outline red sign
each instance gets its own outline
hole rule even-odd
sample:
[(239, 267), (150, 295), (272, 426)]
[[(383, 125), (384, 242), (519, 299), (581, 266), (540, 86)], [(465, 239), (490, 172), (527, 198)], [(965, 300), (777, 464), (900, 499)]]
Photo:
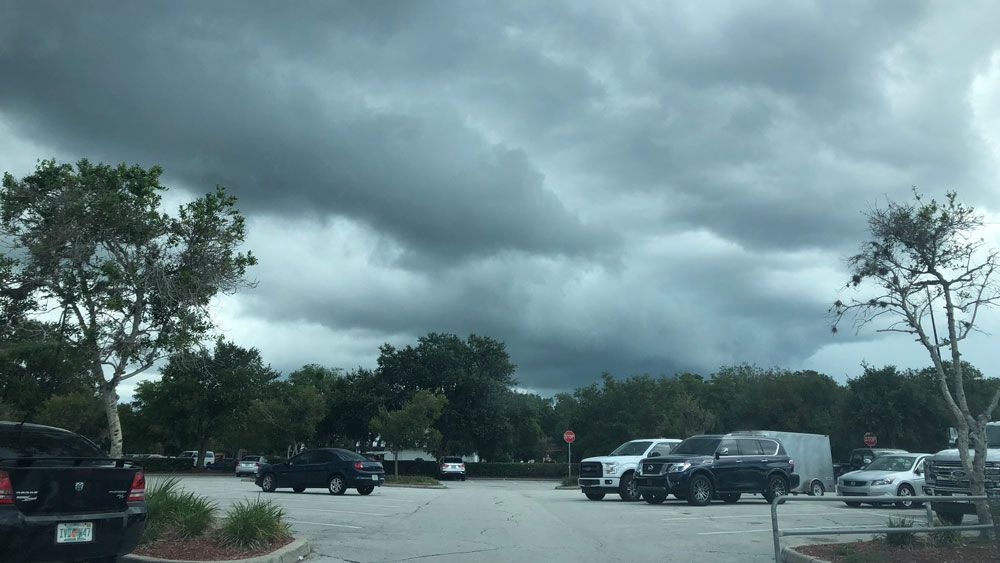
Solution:
[(877, 438), (875, 434), (871, 432), (866, 432), (863, 437), (864, 443), (867, 447), (874, 447), (877, 443)]
[(565, 442), (570, 443), (574, 442), (575, 440), (575, 434), (572, 430), (568, 430), (564, 432), (563, 438)]

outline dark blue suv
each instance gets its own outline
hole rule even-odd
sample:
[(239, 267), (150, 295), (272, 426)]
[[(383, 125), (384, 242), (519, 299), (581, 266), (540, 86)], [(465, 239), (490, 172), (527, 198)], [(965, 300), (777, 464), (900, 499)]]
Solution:
[(769, 503), (777, 496), (784, 495), (799, 484), (799, 476), (794, 473), (794, 463), (779, 440), (754, 433), (733, 433), (722, 435), (704, 435), (687, 438), (668, 455), (643, 459), (638, 465), (635, 476), (638, 490), (649, 504), (661, 504), (670, 493), (692, 505), (704, 506), (716, 498), (728, 503), (736, 503), (744, 493), (760, 493)]
[(261, 467), (255, 482), (265, 492), (272, 492), (277, 488), (286, 487), (300, 493), (307, 488), (326, 488), (331, 494), (342, 495), (350, 488), (354, 488), (362, 495), (368, 495), (378, 486), (384, 484), (385, 474), (382, 464), (351, 451), (338, 448), (322, 448), (302, 452), (284, 463), (272, 464)]

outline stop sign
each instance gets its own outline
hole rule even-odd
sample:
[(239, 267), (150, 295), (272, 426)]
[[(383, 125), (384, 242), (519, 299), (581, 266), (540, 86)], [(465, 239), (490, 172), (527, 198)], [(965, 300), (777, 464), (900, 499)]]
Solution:
[(570, 443), (574, 442), (575, 440), (575, 434), (572, 430), (568, 430), (564, 432), (563, 438), (565, 442)]
[(875, 434), (871, 432), (866, 432), (863, 437), (864, 444), (868, 447), (874, 447), (877, 443), (877, 438)]

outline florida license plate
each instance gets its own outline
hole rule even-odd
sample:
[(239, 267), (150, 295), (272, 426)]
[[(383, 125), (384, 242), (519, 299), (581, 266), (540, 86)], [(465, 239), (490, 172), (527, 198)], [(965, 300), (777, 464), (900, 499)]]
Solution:
[(377, 475), (373, 475), (372, 478), (373, 481), (379, 481), (379, 476)]
[(62, 544), (65, 543), (80, 543), (91, 542), (93, 539), (93, 522), (83, 522), (81, 523), (63, 523), (57, 524), (56, 533), (56, 543)]

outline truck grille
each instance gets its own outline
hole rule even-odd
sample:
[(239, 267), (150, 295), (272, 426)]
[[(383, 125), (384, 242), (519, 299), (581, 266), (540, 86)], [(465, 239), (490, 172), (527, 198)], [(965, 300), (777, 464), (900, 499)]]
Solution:
[(658, 475), (663, 472), (665, 463), (661, 462), (643, 462), (640, 467), (641, 474), (650, 475)]
[(940, 461), (933, 464), (933, 473), (936, 486), (943, 487), (949, 487), (961, 489), (966, 489), (970, 487), (967, 472), (963, 469), (960, 461)]
[(582, 462), (580, 466), (580, 478), (589, 477), (599, 477), (603, 476), (603, 468), (601, 463), (597, 462)]

